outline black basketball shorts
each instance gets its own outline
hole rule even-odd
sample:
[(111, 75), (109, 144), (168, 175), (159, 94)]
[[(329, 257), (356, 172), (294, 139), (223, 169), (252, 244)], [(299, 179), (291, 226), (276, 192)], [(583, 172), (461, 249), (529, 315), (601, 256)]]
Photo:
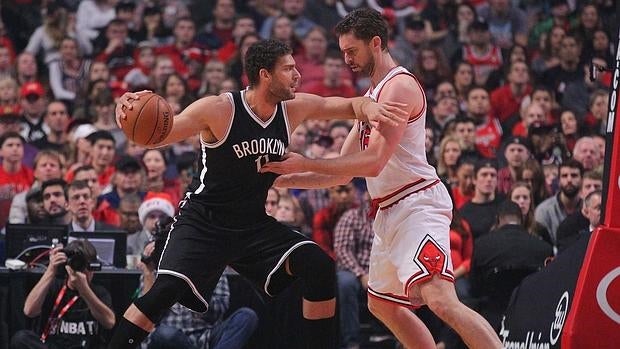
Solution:
[(227, 265), (254, 283), (270, 296), (276, 295), (290, 284), (295, 278), (283, 272), (276, 272), (283, 269), (286, 258), (299, 246), (315, 243), (303, 235), (269, 217), (255, 224), (244, 224), (245, 228), (240, 229), (214, 224), (218, 221), (201, 203), (186, 200), (172, 226), (160, 260), (158, 274), (166, 274), (181, 278), (189, 285), (190, 290), (181, 295), (179, 303), (197, 312), (205, 312), (208, 307), (208, 302), (220, 276)]

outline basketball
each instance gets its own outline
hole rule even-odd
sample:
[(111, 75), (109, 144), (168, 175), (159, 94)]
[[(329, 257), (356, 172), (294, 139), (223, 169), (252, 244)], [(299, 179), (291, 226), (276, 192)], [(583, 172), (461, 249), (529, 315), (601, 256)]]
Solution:
[(121, 126), (126, 136), (132, 141), (140, 145), (146, 146), (158, 144), (164, 140), (169, 134), (173, 125), (173, 118), (174, 114), (171, 107), (162, 96), (152, 93), (141, 95), (139, 99), (131, 101), (132, 105), (132, 109), (123, 108), (126, 118), (121, 118)]

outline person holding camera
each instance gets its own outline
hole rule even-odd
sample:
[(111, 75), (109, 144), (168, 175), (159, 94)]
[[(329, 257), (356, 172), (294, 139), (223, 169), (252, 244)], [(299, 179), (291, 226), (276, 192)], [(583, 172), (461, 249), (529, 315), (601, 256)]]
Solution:
[[(93, 245), (86, 240), (74, 240), (63, 249), (61, 245), (52, 249), (50, 253), (50, 262), (48, 267), (41, 278), (27, 296), (23, 310), (25, 315), (30, 318), (41, 317), (41, 332), (37, 333), (31, 330), (18, 331), (13, 337), (10, 345), (10, 349), (33, 349), (48, 348), (52, 349), (89, 348), (99, 348), (103, 345), (102, 329), (111, 329), (115, 323), (115, 315), (111, 307), (111, 297), (108, 291), (100, 286), (91, 284), (93, 276), (93, 264), (96, 260), (96, 251)], [(57, 277), (64, 271), (66, 275), (63, 280)]]

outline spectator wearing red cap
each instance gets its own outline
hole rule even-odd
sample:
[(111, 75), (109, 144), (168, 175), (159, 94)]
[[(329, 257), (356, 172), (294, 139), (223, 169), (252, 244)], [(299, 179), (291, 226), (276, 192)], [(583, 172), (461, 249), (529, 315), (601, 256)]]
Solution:
[(11, 203), (14, 196), (18, 193), (29, 189), (34, 180), (33, 171), (22, 163), (24, 155), (24, 140), (18, 133), (12, 132), (7, 132), (0, 136), (0, 155), (3, 160), (0, 169), (0, 227), (4, 227), (8, 219)]
[(149, 193), (144, 199), (143, 203), (139, 206), (138, 211), (139, 220), (143, 228), (140, 232), (128, 236), (127, 242), (128, 250), (133, 254), (141, 254), (143, 251), (146, 244), (152, 240), (155, 229), (155, 225), (162, 217), (173, 217), (175, 212), (174, 207), (170, 198), (167, 194), (161, 193)]
[(43, 117), (47, 103), (44, 87), (38, 82), (30, 82), (22, 85), (20, 92), (20, 103), (22, 116), (21, 120), (22, 126), (21, 134), (25, 141), (30, 143), (42, 138), (48, 133), (49, 129), (43, 122)]

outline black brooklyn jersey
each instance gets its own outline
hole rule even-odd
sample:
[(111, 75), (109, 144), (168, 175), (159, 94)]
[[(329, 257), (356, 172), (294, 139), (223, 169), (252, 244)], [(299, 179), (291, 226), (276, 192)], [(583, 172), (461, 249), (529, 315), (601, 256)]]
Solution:
[(289, 126), (284, 103), (278, 103), (274, 115), (264, 122), (254, 114), (244, 99), (245, 91), (238, 91), (227, 94), (234, 101), (233, 118), (227, 135), (216, 143), (206, 144), (201, 141), (201, 151), (198, 169), (189, 190), (191, 201), (196, 200), (212, 209), (234, 217), (238, 216), (247, 222), (266, 216), (264, 206), (268, 189), (274, 182), (276, 175), (272, 173), (258, 173), (259, 168), (269, 161), (279, 161), (284, 154), (289, 142)]

